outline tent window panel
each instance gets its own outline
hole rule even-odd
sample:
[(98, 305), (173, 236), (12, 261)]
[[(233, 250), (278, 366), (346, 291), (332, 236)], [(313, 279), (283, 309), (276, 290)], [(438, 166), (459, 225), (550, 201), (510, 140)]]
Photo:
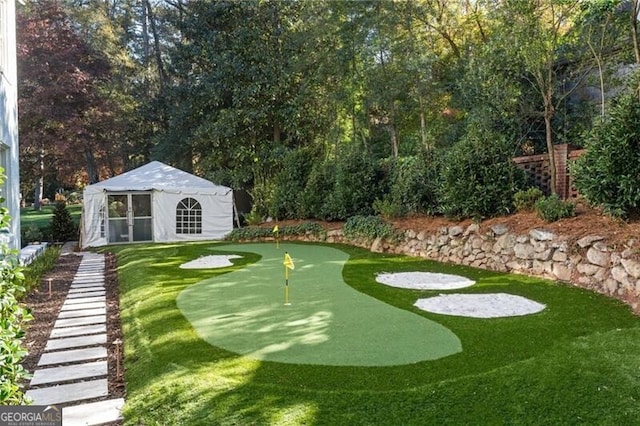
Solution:
[(184, 198), (178, 204), (176, 210), (176, 234), (202, 234), (202, 209), (200, 203), (196, 200), (192, 198)]

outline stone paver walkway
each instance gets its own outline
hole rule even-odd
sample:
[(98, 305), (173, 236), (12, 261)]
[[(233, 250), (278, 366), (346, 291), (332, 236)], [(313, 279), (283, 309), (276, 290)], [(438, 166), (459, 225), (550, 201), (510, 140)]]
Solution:
[(122, 420), (121, 412), (124, 402), (124, 398), (109, 398), (108, 386), (107, 345), (113, 343), (108, 341), (106, 326), (106, 300), (104, 282), (105, 259), (103, 254), (83, 252), (78, 254), (82, 259), (67, 296), (30, 383), (26, 393), (36, 405), (62, 404), (63, 426), (82, 425), (100, 425)]

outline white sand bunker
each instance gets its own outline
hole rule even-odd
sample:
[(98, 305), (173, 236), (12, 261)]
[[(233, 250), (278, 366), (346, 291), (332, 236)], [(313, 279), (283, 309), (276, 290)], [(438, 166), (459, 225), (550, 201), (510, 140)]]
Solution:
[(201, 257), (192, 261), (187, 262), (181, 265), (180, 264), (180, 268), (187, 269), (195, 269), (216, 268), (220, 268), (224, 267), (233, 266), (233, 263), (229, 261), (232, 259), (240, 258), (243, 256), (233, 255), (210, 255)]
[(494, 293), (490, 294), (459, 294), (441, 295), (429, 298), (420, 299), (413, 305), (423, 310), (434, 313), (459, 316), (479, 318), (493, 318), (528, 315), (542, 311), (546, 306), (543, 304), (538, 303), (524, 297), (502, 293)]
[(426, 272), (405, 272), (401, 273), (381, 273), (376, 276), (376, 281), (387, 285), (400, 288), (426, 290), (439, 290), (458, 289), (472, 286), (476, 282), (465, 277), (447, 274)]

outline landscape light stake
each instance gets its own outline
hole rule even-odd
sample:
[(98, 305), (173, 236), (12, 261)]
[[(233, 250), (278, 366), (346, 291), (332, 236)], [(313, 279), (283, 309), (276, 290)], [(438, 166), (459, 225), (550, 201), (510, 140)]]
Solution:
[(122, 344), (122, 340), (121, 339), (117, 339), (113, 342), (113, 346), (114, 344), (116, 348), (116, 377), (120, 377), (121, 376), (120, 365), (120, 345)]
[(50, 299), (52, 296), (52, 278), (48, 278), (48, 293)]

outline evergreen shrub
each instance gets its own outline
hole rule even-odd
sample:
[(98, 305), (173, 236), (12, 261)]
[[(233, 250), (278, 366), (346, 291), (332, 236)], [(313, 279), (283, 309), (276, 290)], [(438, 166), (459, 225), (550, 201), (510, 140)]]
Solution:
[(538, 200), (544, 197), (544, 193), (540, 189), (535, 187), (532, 187), (526, 190), (520, 190), (514, 194), (514, 205), (517, 211), (533, 211)]
[(76, 239), (78, 235), (78, 228), (74, 222), (64, 202), (57, 202), (50, 225), (50, 230), (52, 241), (62, 241), (60, 242), (70, 241)]
[(442, 168), (442, 182), (439, 192), (442, 211), (445, 215), (456, 219), (471, 218), (479, 220), (484, 218), (513, 213), (513, 195), (523, 188), (526, 181), (524, 173), (513, 161), (513, 149), (504, 136), (490, 131), (471, 128), (467, 133), (446, 155)]
[(556, 193), (550, 196), (541, 198), (535, 203), (535, 209), (539, 217), (547, 222), (553, 222), (563, 218), (571, 217), (575, 215), (575, 205), (568, 201), (560, 200)]
[(344, 148), (337, 159), (336, 175), (332, 191), (327, 201), (326, 220), (345, 220), (351, 216), (362, 215), (369, 215), (373, 213), (372, 205), (376, 198), (379, 198), (380, 193), (379, 189), (380, 173), (377, 163), (372, 157), (370, 153), (358, 146)]
[(385, 217), (397, 217), (420, 213), (433, 214), (438, 213), (438, 189), (440, 165), (439, 153), (434, 150), (421, 152), (419, 155), (387, 159), (383, 160), (382, 167), (386, 172), (386, 182), (383, 186), (386, 192), (383, 198), (375, 201), (373, 207), (375, 212)]
[(280, 220), (283, 219), (295, 219), (300, 218), (303, 211), (301, 195), (303, 192), (312, 169), (313, 162), (315, 158), (314, 152), (307, 148), (298, 148), (287, 153), (283, 159), (282, 166), (275, 178), (274, 190), (269, 205), (269, 215)]
[(620, 97), (609, 109), (607, 118), (594, 126), (585, 139), (585, 154), (576, 160), (570, 167), (574, 183), (579, 192), (590, 204), (601, 207), (609, 215), (623, 217), (640, 213), (640, 101), (636, 94), (630, 93)]
[(364, 216), (358, 215), (348, 218), (345, 223), (343, 231), (345, 237), (354, 239), (357, 238), (362, 238), (371, 241), (377, 238), (380, 238), (392, 241), (400, 240), (402, 233), (394, 228), (391, 224), (385, 221), (380, 216)]

